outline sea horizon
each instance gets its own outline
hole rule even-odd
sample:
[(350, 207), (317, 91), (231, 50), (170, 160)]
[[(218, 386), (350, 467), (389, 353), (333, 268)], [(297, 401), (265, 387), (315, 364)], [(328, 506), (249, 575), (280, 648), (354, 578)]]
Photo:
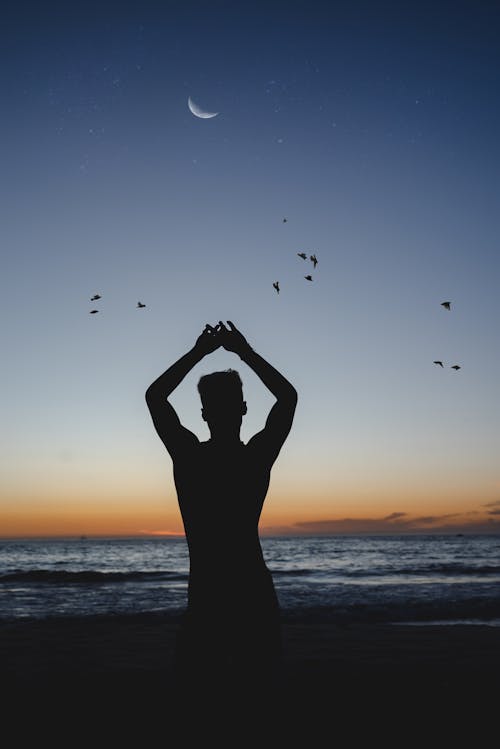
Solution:
[[(388, 538), (404, 536), (419, 537), (458, 537), (467, 536), (490, 537), (500, 537), (500, 532), (474, 531), (441, 531), (437, 530), (433, 531), (400, 530), (402, 531), (356, 532), (326, 533), (271, 533), (259, 532), (259, 538), (276, 539), (288, 538), (299, 539), (330, 538), (342, 538), (346, 537), (357, 538)], [(181, 540), (186, 538), (185, 533), (116, 534), (68, 534), (26, 535), (0, 536), (0, 542), (7, 541), (36, 541), (79, 540), (124, 540), (128, 539), (133, 540), (149, 539), (166, 540)]]

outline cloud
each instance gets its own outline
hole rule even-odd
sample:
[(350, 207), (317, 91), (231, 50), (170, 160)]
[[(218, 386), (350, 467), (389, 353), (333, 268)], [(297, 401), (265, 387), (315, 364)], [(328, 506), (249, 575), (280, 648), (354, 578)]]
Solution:
[(259, 535), (293, 535), (294, 532), (297, 533), (297, 529), (292, 525), (259, 525)]
[(138, 531), (138, 533), (149, 536), (174, 536), (180, 537), (185, 535), (181, 532), (172, 531), (168, 530), (147, 530), (143, 529)]
[(496, 501), (489, 502), (482, 505), (484, 507), (490, 508), (494, 508), (487, 511), (488, 516), (489, 515), (500, 515), (500, 500), (494, 500)]
[(406, 513), (392, 513), (391, 515), (380, 518), (348, 518), (298, 522), (295, 525), (307, 533), (317, 533), (321, 534), (338, 533), (367, 533), (390, 532), (398, 531), (405, 528), (412, 521), (402, 520)]
[(356, 518), (350, 517), (321, 519), (297, 522), (287, 526), (265, 526), (259, 530), (266, 535), (329, 535), (388, 534), (464, 534), (500, 534), (500, 499), (479, 505), (480, 508), (491, 508), (470, 510), (460, 512), (418, 516), (401, 511), (396, 511), (380, 517), (370, 517)]
[[(415, 517), (410, 517), (407, 513), (395, 512), (380, 518), (350, 518), (330, 519), (311, 521), (304, 521), (294, 524), (297, 531), (305, 534), (330, 535), (342, 534), (413, 533), (465, 533), (495, 533), (500, 532), (500, 521), (491, 517), (484, 519), (473, 520), (467, 517), (468, 513), (450, 513), (439, 515)], [(489, 514), (500, 515), (500, 511), (493, 510)]]
[(433, 524), (441, 522), (446, 519), (461, 516), (457, 513), (451, 513), (449, 514), (438, 515), (432, 516), (422, 516), (414, 518), (411, 522), (415, 524), (422, 524), (426, 525), (429, 524)]

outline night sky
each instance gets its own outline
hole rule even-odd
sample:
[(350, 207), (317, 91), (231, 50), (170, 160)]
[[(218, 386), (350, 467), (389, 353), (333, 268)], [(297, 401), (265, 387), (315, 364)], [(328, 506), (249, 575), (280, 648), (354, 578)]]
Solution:
[[(262, 532), (500, 530), (500, 355), (499, 146), (500, 8), (489, 2), (377, 3), (371, 2), (201, 3), (183, 2), (64, 5), (19, 3), (3, 13), (1, 33), (2, 138), (0, 191), (2, 299), (0, 397), (2, 417), (0, 535), (173, 533), (182, 531), (169, 457), (154, 431), (143, 396), (148, 384), (191, 347), (206, 323), (232, 319), (257, 351), (292, 381), (300, 396), (293, 429), (275, 466), (261, 525)], [(195, 368), (171, 399), (184, 425), (208, 439), (195, 386), (201, 374), (232, 366), (240, 371), (249, 410), (241, 429), (244, 441), (262, 427), (273, 400), (255, 375), (235, 356), (220, 350)], [(196, 118), (187, 107), (188, 97), (217, 117)], [(318, 256), (317, 268), (296, 253)]]

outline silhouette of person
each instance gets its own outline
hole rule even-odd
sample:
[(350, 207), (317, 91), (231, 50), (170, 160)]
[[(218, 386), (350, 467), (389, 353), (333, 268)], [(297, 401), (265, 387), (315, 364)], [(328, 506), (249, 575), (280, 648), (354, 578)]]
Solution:
[[(278, 673), (281, 654), (281, 635), (279, 607), (271, 575), (264, 561), (258, 533), (258, 523), (270, 481), (271, 469), (291, 428), (297, 400), (296, 390), (278, 371), (254, 351), (231, 321), (227, 327), (221, 321), (215, 328), (207, 324), (194, 346), (148, 388), (146, 399), (156, 430), (172, 459), (175, 484), (189, 551), (190, 565), (187, 607), (177, 639), (175, 663), (178, 683), (190, 690), (209, 688), (215, 673), (229, 689), (237, 684), (249, 684), (253, 677), (261, 681)], [(192, 368), (220, 346), (235, 354), (254, 371), (276, 399), (264, 427), (245, 444), (240, 439), (241, 423), (247, 409), (238, 372), (231, 369), (202, 376), (198, 384), (202, 407), (201, 413), (210, 430), (210, 440), (203, 442), (182, 425), (168, 398)]]

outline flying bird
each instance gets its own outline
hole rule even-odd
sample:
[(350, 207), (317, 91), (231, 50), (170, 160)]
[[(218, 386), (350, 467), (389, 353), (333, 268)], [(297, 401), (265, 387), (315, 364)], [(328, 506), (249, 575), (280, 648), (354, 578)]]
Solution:
[(277, 281), (273, 283), (273, 286), (276, 290), (279, 295), (280, 290), (279, 286), (279, 282)]
[(455, 369), (453, 370), (457, 370), (461, 369), (461, 366), (459, 365), (452, 365), (451, 368)]
[(283, 223), (286, 223), (287, 222), (287, 218), (283, 218)]
[(143, 308), (147, 306), (139, 301), (137, 304), (137, 308)]
[(101, 295), (97, 294), (96, 294), (92, 297), (91, 297), (90, 301), (95, 301), (101, 298)]
[(310, 254), (310, 259), (313, 263), (315, 269), (318, 262), (318, 261), (315, 254), (311, 255)]
[(433, 363), (437, 365), (440, 365), (442, 367), (444, 366), (442, 361), (434, 361)]
[(306, 253), (300, 252), (296, 254), (298, 255), (298, 256), (305, 260), (306, 258), (307, 260), (307, 256)]
[(100, 311), (95, 309), (93, 310), (92, 310), (88, 313), (91, 314), (95, 314), (99, 312)]
[(445, 309), (450, 310), (451, 306), (451, 302), (447, 301), (443, 302), (441, 304)]
[(311, 275), (307, 275), (303, 277), (305, 278), (305, 279), (309, 281), (312, 281), (313, 280)]

